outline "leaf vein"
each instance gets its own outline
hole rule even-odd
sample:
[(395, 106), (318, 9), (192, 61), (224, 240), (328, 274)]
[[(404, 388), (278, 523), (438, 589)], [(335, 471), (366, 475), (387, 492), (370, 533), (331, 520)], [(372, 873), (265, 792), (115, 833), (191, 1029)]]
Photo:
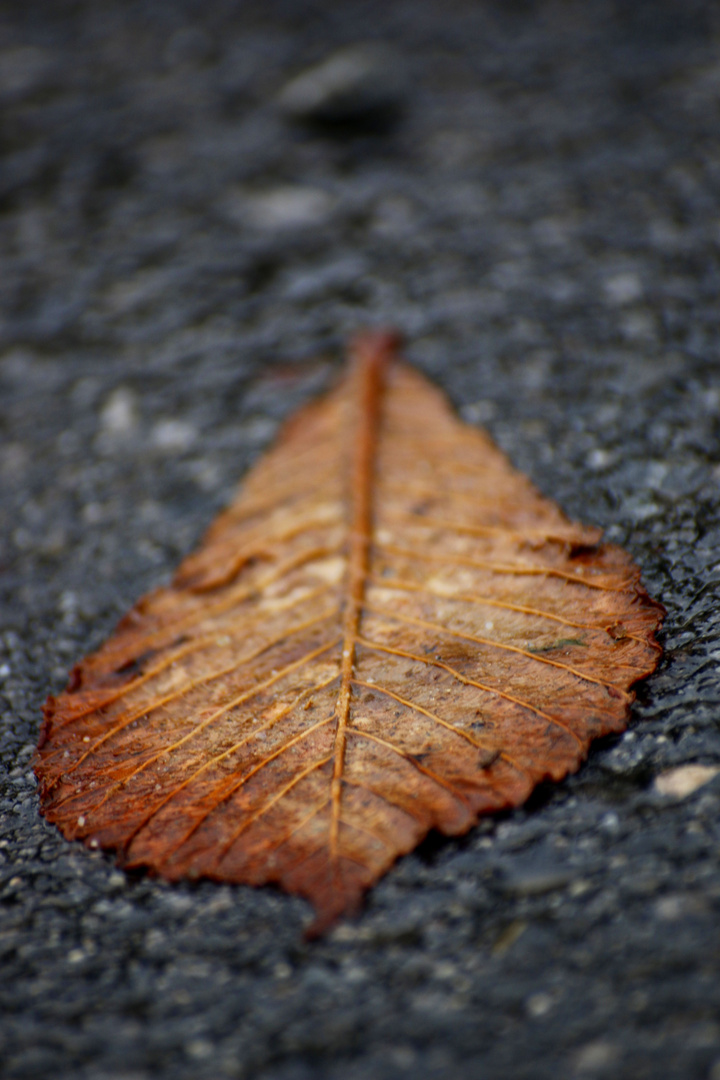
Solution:
[(338, 675), (326, 682), (309, 687), (297, 695), (295, 699), (278, 714), (265, 724), (260, 727), (252, 729), (246, 736), (221, 753), (209, 759), (199, 768), (174, 788), (166, 798), (154, 807), (149, 815), (135, 829), (126, 842), (128, 844), (138, 835), (161, 810), (176, 798), (179, 793), (201, 775), (204, 771), (235, 753), (254, 738), (274, 727), (281, 720), (291, 713), (304, 698), (330, 686), (333, 682), (337, 681)]
[[(314, 772), (326, 765), (333, 759), (334, 755), (330, 754), (307, 767), (282, 788), (257, 812), (244, 821), (220, 850), (220, 854), (217, 862), (218, 866), (227, 856), (232, 848), (239, 838), (248, 828), (262, 817), (286, 795), (302, 781)], [(308, 730), (291, 743), (286, 744), (274, 757), (278, 756), (296, 742), (320, 727), (332, 721), (335, 716), (331, 716)], [(244, 784), (254, 773), (250, 773), (242, 782)], [(243, 785), (239, 783), (231, 795)], [(265, 764), (274, 758), (270, 758)]]
[[(168, 704), (181, 698), (199, 687), (204, 686), (218, 678), (237, 673), (248, 663), (256, 659), (265, 652), (305, 629), (329, 619), (335, 613), (331, 613), (300, 625), (280, 638), (249, 654), (240, 661), (224, 669), (217, 670), (201, 679), (191, 680), (182, 687), (160, 699), (151, 707), (138, 708), (127, 716), (123, 722), (116, 725), (97, 740), (92, 746), (88, 748), (72, 766), (67, 769), (63, 775), (68, 775), (75, 771), (87, 758), (93, 754), (106, 742), (141, 717), (145, 717)], [(281, 677), (290, 669), (286, 668), (277, 674)], [(305, 654), (308, 659), (312, 654)]]
[[(94, 702), (92, 706), (80, 712), (73, 713), (69, 719), (58, 725), (58, 730), (70, 723), (97, 712), (134, 691), (187, 655), (202, 651), (206, 648), (217, 644), (220, 627), (213, 634), (201, 639), (194, 639), (182, 648), (164, 657), (162, 662), (145, 672), (135, 680), (121, 687), (110, 696)], [(215, 671), (198, 680), (191, 680), (171, 696), (163, 698), (159, 704), (165, 704), (196, 688), (225, 675), (236, 673), (246, 664), (256, 659), (264, 653), (297, 634), (332, 617), (336, 612), (332, 611), (324, 615), (314, 617), (286, 631), (276, 638), (260, 646), (254, 651), (232, 665)], [(332, 591), (335, 586), (326, 586), (301, 598), (287, 610)], [(146, 715), (154, 710), (146, 708), (135, 714), (134, 718)], [(93, 746), (88, 752), (89, 754), (97, 747)], [(105, 741), (106, 735), (99, 742)]]
[(616, 684), (587, 675), (570, 666), (559, 661), (555, 661), (524, 649), (491, 639), (472, 635), (429, 621), (384, 610), (374, 606), (365, 604), (365, 610), (379, 616), (407, 624), (421, 626), (439, 633), (467, 640), (479, 644), (518, 654), (537, 662), (563, 670), (584, 681), (605, 687), (616, 689), (624, 696), (628, 696), (622, 687)]
[[(573, 621), (544, 610), (523, 605), (519, 605), (478, 594), (464, 595), (445, 593), (402, 579), (372, 577), (369, 583), (379, 588), (402, 591), (413, 591), (450, 602), (469, 603), (495, 607), (533, 616), (545, 618), (574, 628), (603, 632), (611, 637), (607, 626), (603, 626)], [(646, 644), (645, 639), (628, 633), (627, 638)]]
[(440, 661), (430, 660), (412, 653), (375, 643), (361, 637), (358, 643), (370, 649), (404, 657), (426, 665), (441, 668), (445, 670), (461, 682), (502, 698), (529, 710), (561, 729), (573, 738), (584, 751), (584, 744), (581, 738), (570, 728), (561, 721), (528, 702), (498, 689), (471, 679), (465, 676), (450, 665)]
[(428, 553), (398, 548), (390, 545), (374, 544), (376, 550), (382, 554), (415, 560), (429, 561), (435, 563), (442, 562), (458, 565), (464, 565), (499, 574), (510, 574), (522, 576), (543, 576), (554, 577), (589, 588), (610, 592), (630, 592), (629, 588), (623, 589), (580, 577), (552, 567), (524, 566), (510, 563), (506, 564), (443, 554), (439, 556)]
[(470, 806), (468, 799), (459, 791), (433, 771), (424, 766), (412, 755), (404, 751), (393, 743), (376, 735), (356, 727), (348, 728), (348, 733), (374, 742), (390, 750), (407, 762), (418, 771), (429, 778), (449, 792), (457, 799)]
[(96, 809), (103, 805), (112, 793), (122, 787), (160, 758), (178, 749), (187, 742), (201, 733), (211, 724), (234, 708), (255, 696), (277, 682), (290, 672), (305, 665), (308, 661), (327, 651), (339, 642), (336, 640), (290, 664), (270, 678), (257, 685), (250, 691), (238, 696), (213, 713), (184, 736), (171, 745), (163, 748), (110, 788)]

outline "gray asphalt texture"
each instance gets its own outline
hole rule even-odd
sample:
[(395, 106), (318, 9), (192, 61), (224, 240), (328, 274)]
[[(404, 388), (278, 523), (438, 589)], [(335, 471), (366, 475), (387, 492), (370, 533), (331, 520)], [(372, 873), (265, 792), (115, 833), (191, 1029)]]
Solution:
[[(0, 728), (0, 1075), (11, 1080), (369, 1080), (720, 1079), (719, 775), (686, 795), (660, 794), (656, 777), (688, 764), (720, 767), (720, 271), (720, 14), (716, 4), (684, 0), (302, 2), (32, 0), (0, 6), (0, 515)], [(30, 763), (45, 695), (62, 688), (73, 661), (98, 645), (139, 594), (169, 578), (289, 412), (331, 382), (349, 332), (388, 322), (406, 332), (408, 357), (443, 386), (467, 420), (485, 425), (518, 466), (575, 518), (600, 525), (640, 563), (648, 590), (668, 607), (663, 666), (640, 690), (629, 733), (597, 744), (580, 773), (459, 839), (430, 838), (371, 891), (364, 913), (315, 944), (303, 942), (310, 907), (270, 889), (164, 883), (117, 871), (111, 856), (68, 843), (39, 817)], [(348, 86), (344, 99), (289, 114), (281, 94), (291, 79), (351, 44), (383, 41), (386, 70)]]

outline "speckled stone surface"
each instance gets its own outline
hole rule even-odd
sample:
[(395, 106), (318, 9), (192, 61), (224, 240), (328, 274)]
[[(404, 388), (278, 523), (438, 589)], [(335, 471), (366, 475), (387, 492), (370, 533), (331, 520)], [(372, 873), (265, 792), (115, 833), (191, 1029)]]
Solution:
[[(446, 1080), (720, 1079), (720, 828), (720, 611), (720, 16), (715, 4), (676, 0), (308, 2), (6, 1), (0, 8), (0, 739), (0, 1075), (11, 1080)], [(444, 386), (466, 419), (486, 426), (515, 462), (574, 517), (603, 525), (642, 565), (647, 588), (668, 607), (663, 667), (641, 688), (629, 733), (597, 745), (579, 774), (459, 840), (430, 839), (373, 890), (363, 915), (312, 946), (302, 941), (309, 907), (270, 890), (164, 884), (118, 872), (109, 856), (67, 843), (39, 817), (29, 763), (45, 694), (62, 686), (73, 660), (99, 644), (137, 595), (168, 578), (289, 411), (330, 382), (348, 332), (387, 321), (405, 330), (410, 359)], [(328, 124), (316, 115), (290, 120), (279, 104), (288, 82), (345, 46), (380, 41), (403, 69), (386, 75), (395, 97), (391, 116), (352, 107)]]

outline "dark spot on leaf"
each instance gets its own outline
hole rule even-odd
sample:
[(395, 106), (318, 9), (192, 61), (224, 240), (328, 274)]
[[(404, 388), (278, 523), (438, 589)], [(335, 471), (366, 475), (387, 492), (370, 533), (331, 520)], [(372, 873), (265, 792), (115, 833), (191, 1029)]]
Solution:
[(156, 651), (154, 648), (146, 651), (136, 658), (131, 659), (127, 661), (115, 670), (115, 674), (121, 676), (135, 676), (141, 673), (144, 665), (151, 657), (155, 655)]

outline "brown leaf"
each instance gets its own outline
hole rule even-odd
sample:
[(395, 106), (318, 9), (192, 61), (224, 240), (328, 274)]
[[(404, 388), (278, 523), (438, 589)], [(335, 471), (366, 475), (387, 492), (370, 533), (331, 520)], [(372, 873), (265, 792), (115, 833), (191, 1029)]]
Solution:
[(660, 651), (653, 637), (663, 611), (639, 586), (639, 572), (622, 549), (600, 543), (600, 530), (573, 524), (512, 467), (486, 435), (457, 421), (440, 392), (396, 358), (392, 336), (370, 333), (356, 343), (351, 371), (333, 392), (294, 416), (276, 447), (250, 472), (235, 503), (213, 523), (200, 549), (183, 562), (172, 585), (140, 600), (101, 649), (75, 667), (66, 693), (48, 701), (35, 764), (44, 813), (69, 838), (120, 851), (125, 866), (144, 866), (169, 879), (201, 876), (256, 885), (272, 881), (313, 901), (319, 930), (357, 906), (364, 891), (433, 827), (450, 836), (466, 832), (482, 813), (520, 804), (543, 779), (559, 780), (580, 765), (592, 739), (626, 727), (633, 683), (655, 669)]

